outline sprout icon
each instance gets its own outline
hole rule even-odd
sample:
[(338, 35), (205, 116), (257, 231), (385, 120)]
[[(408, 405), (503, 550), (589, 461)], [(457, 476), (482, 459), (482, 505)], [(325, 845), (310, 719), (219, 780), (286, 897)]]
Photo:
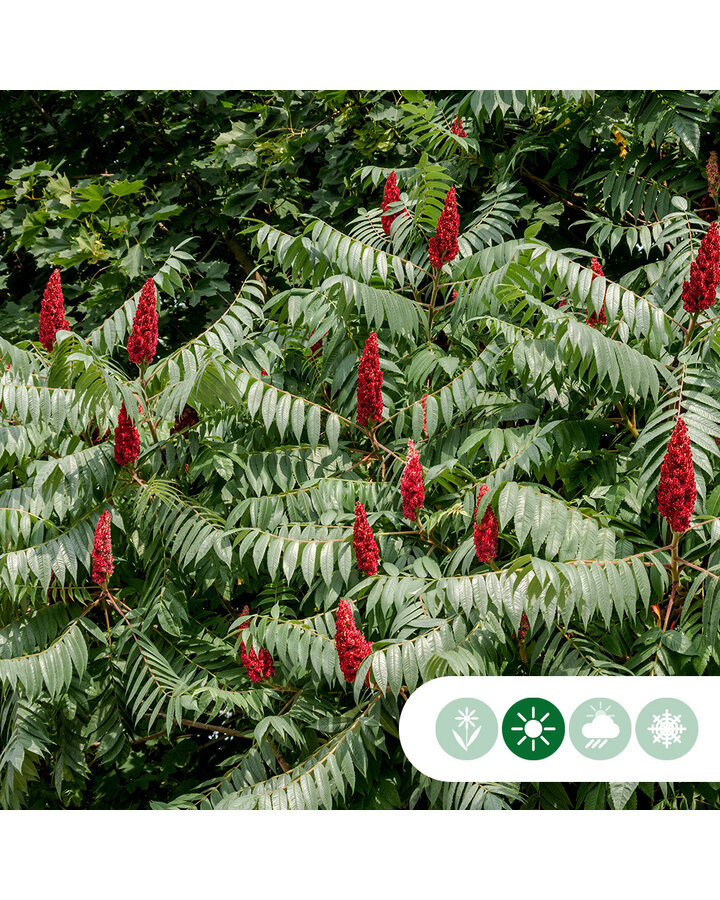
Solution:
[(599, 749), (605, 746), (608, 741), (618, 737), (621, 730), (614, 720), (614, 715), (609, 712), (610, 706), (603, 710), (601, 702), (598, 708), (591, 706), (592, 712), (588, 714), (593, 719), (582, 727), (582, 736), (588, 739), (585, 749)]

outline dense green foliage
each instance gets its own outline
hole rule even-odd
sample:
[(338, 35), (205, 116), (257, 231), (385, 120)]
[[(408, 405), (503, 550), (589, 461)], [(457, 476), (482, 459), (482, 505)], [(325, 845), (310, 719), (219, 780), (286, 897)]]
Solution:
[[(9, 806), (268, 808), (566, 808), (719, 806), (720, 785), (436, 784), (409, 766), (397, 740), (397, 720), (408, 690), (443, 674), (720, 674), (720, 483), (720, 344), (712, 308), (690, 331), (679, 294), (710, 217), (704, 167), (720, 133), (719, 100), (709, 92), (486, 92), (372, 93), (22, 93), (0, 99), (0, 286), (0, 401), (0, 805)], [(656, 500), (660, 467), (679, 409), (688, 427), (699, 492), (692, 528), (682, 537), (680, 581), (669, 609), (671, 549)], [(159, 287), (160, 352), (141, 379), (125, 350), (142, 282), (151, 275)], [(374, 437), (356, 424), (357, 361), (370, 331), (378, 333), (385, 409)], [(374, 650), (350, 686), (341, 676), (334, 642), (335, 610), (346, 597)], [(61, 268), (70, 325), (49, 355), (36, 342), (40, 295), (53, 265)], [(461, 222), (458, 257), (435, 274), (426, 251), (450, 186), (456, 187)], [(472, 540), (473, 509), (480, 483), (501, 524), (496, 564), (479, 564)], [(427, 499), (418, 524), (404, 520), (399, 485), (410, 437), (418, 444)], [(106, 594), (90, 580), (94, 525), (104, 509), (111, 509), (115, 569)], [(351, 532), (356, 501), (362, 500), (380, 548), (380, 572), (367, 578), (356, 569)], [(135, 470), (113, 461), (113, 431), (123, 401), (139, 428), (143, 448)], [(253, 685), (240, 661), (240, 639), (273, 655), (276, 675)], [(380, 223), (384, 182), (394, 169), (404, 210), (387, 238)], [(606, 276), (591, 280), (590, 257), (600, 257)], [(607, 324), (586, 323), (604, 304)], [(524, 641), (517, 636), (523, 612), (530, 622)], [(468, 136), (450, 131), (459, 113)]]

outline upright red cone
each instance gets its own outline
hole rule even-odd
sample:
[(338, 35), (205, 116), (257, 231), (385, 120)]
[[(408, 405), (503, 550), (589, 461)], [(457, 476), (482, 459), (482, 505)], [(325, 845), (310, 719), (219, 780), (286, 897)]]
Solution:
[(138, 431), (134, 423), (128, 417), (124, 403), (123, 402), (118, 418), (118, 423), (114, 435), (114, 456), (116, 463), (122, 466), (128, 466), (134, 464), (140, 453), (140, 439)]
[(712, 223), (700, 245), (696, 258), (691, 264), (689, 280), (684, 282), (682, 292), (683, 307), (688, 312), (693, 313), (705, 310), (715, 304), (717, 288), (720, 283), (720, 236), (717, 225)]
[(381, 422), (383, 408), (382, 393), (383, 375), (380, 367), (377, 335), (376, 332), (371, 332), (365, 344), (358, 372), (357, 405), (357, 422), (362, 427), (366, 427), (371, 420)]
[(717, 152), (713, 150), (710, 154), (706, 168), (707, 181), (708, 187), (708, 193), (711, 198), (716, 201), (720, 192), (720, 170), (718, 166)]
[[(396, 174), (394, 170), (388, 178), (385, 185), (383, 199), (381, 205), (382, 212), (385, 213), (391, 204), (400, 200), (400, 192), (397, 183)], [(399, 214), (398, 212), (391, 215), (382, 215), (381, 222), (384, 233), (389, 236), (392, 223)]]
[(684, 421), (679, 417), (667, 447), (666, 455), (661, 467), (660, 480), (658, 491), (658, 512), (668, 521), (673, 532), (684, 533), (689, 527), (696, 501), (696, 486), (690, 441)]
[(463, 127), (463, 119), (458, 115), (455, 120), (452, 126), (451, 131), (454, 135), (465, 137), (467, 136), (465, 131)]
[(498, 551), (498, 522), (491, 508), (487, 508), (480, 524), (477, 523), (477, 514), (481, 499), (490, 488), (484, 483), (479, 489), (474, 515), (474, 544), (478, 560), (483, 563), (495, 559)]
[(55, 267), (48, 281), (42, 298), (39, 322), (39, 340), (47, 352), (51, 351), (56, 342), (56, 334), (58, 330), (69, 330), (71, 325), (65, 320), (64, 305), (64, 299), (62, 290), (60, 269)]
[[(604, 298), (599, 316), (594, 312), (587, 317), (586, 324), (596, 328), (598, 323), (606, 325), (605, 304)], [(596, 257), (593, 257), (591, 264), (592, 276), (591, 281), (594, 281), (597, 276), (605, 276), (601, 265)], [(559, 306), (564, 304), (562, 302)]]
[[(241, 661), (252, 683), (257, 683), (264, 679), (275, 675), (275, 671), (273, 661), (269, 652), (261, 647), (258, 652), (251, 648), (248, 652), (244, 641), (242, 641), (240, 649)], [(239, 626), (239, 632), (249, 627), (249, 622), (245, 622)], [(250, 608), (246, 605), (242, 611), (242, 615), (248, 615)]]
[(359, 570), (369, 576), (376, 575), (378, 570), (379, 556), (379, 549), (372, 530), (369, 524), (364, 506), (361, 502), (357, 500), (355, 508), (355, 519), (353, 533), (353, 545), (356, 556), (356, 563)]
[(401, 493), (403, 501), (403, 516), (412, 521), (417, 521), (417, 511), (424, 506), (425, 493), (422, 466), (419, 459), (419, 453), (413, 441), (408, 440), (408, 457), (401, 480)]
[[(363, 661), (372, 651), (372, 644), (365, 639), (355, 624), (353, 613), (349, 601), (342, 599), (339, 604), (336, 619), (336, 633), (335, 637), (336, 649), (341, 669), (346, 682), (354, 682), (358, 671)], [(369, 672), (365, 682), (369, 687)]]
[(158, 317), (155, 284), (153, 278), (148, 278), (143, 286), (134, 319), (132, 331), (127, 346), (130, 361), (139, 366), (145, 363), (150, 363), (155, 355), (158, 341)]
[(92, 552), (92, 568), (91, 577), (94, 583), (101, 586), (106, 584), (114, 570), (111, 540), (111, 516), (110, 511), (106, 510), (101, 515), (96, 527)]
[(431, 264), (435, 268), (439, 268), (456, 257), (459, 251), (458, 239), (459, 231), (459, 215), (457, 209), (455, 188), (453, 187), (447, 193), (444, 206), (437, 224), (435, 236), (430, 239), (428, 249)]

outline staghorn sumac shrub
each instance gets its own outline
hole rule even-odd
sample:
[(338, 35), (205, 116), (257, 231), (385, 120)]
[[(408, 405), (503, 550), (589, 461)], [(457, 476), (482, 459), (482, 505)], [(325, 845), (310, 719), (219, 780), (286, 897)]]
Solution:
[[(42, 332), (15, 343), (0, 337), (0, 802), (4, 805), (100, 805), (139, 768), (146, 774), (143, 802), (185, 808), (489, 807), (545, 805), (543, 790), (532, 785), (450, 785), (431, 782), (406, 763), (397, 742), (401, 706), (420, 682), (448, 674), (718, 674), (720, 490), (720, 361), (715, 339), (716, 249), (707, 225), (681, 196), (635, 235), (630, 262), (611, 244), (613, 195), (584, 229), (584, 248), (565, 250), (549, 209), (529, 224), (533, 201), (509, 168), (491, 176), (483, 162), (486, 101), (457, 97), (436, 108), (399, 107), (397, 128), (423, 150), (406, 166), (388, 157), (356, 175), (373, 196), (334, 224), (314, 217), (291, 234), (272, 221), (243, 223), (261, 273), (246, 279), (218, 321), (171, 350), (162, 333), (168, 271), (189, 262), (186, 254), (137, 277), (132, 297), (118, 296), (115, 312), (98, 328), (69, 327), (53, 292)], [(686, 804), (688, 790), (576, 785), (555, 789), (548, 805)], [(63, 286), (77, 298), (85, 286), (63, 271)], [(572, 116), (590, 115), (578, 99)]]

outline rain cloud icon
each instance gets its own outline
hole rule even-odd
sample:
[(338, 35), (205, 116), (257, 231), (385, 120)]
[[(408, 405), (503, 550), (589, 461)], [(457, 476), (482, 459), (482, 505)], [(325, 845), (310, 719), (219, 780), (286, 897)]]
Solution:
[(589, 740), (585, 748), (594, 749), (598, 749), (604, 746), (608, 740), (618, 737), (620, 733), (620, 728), (611, 717), (606, 710), (600, 709), (595, 712), (594, 717), (591, 722), (584, 725), (582, 729), (582, 736)]

